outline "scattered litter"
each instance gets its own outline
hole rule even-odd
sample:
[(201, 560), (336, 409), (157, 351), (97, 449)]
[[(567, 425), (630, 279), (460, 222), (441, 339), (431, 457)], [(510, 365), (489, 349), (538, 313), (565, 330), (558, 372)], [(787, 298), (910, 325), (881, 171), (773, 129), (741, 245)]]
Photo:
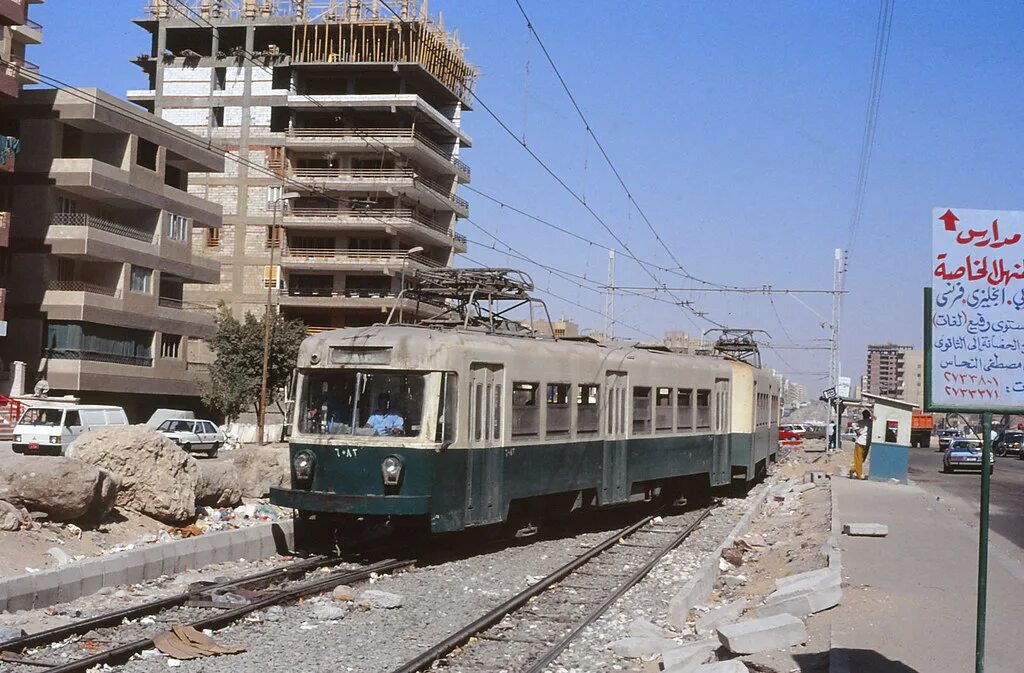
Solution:
[(218, 643), (208, 636), (191, 627), (174, 624), (170, 631), (158, 635), (153, 638), (154, 645), (162, 652), (173, 658), (168, 664), (173, 660), (192, 659), (219, 654), (234, 654), (244, 651), (244, 647), (226, 646)]

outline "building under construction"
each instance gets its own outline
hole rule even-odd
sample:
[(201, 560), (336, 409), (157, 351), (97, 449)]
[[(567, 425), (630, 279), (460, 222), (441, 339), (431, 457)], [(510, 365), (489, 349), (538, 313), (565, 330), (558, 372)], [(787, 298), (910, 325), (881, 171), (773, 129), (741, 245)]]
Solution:
[(149, 88), (128, 92), (131, 100), (178, 125), (215, 142), (239, 158), (226, 161), (225, 172), (193, 176), (188, 189), (223, 206), (223, 225), (195, 238), (194, 245), (221, 261), (221, 284), (194, 288), (189, 299), (207, 303), (226, 302), (236, 313), (262, 311), (271, 287), (273, 305), (286, 315), (303, 319), (311, 330), (371, 324), (385, 320), (406, 275), (422, 268), (450, 266), (454, 254), (465, 251), (465, 240), (455, 233), (457, 218), (468, 216), (468, 204), (455, 193), (457, 185), (470, 180), (470, 169), (459, 157), (471, 141), (460, 126), (476, 76), (456, 35), (445, 30), (442, 17), (430, 18), (425, 2), (360, 0), (154, 0), (148, 17), (136, 22), (152, 34), (152, 50), (135, 58), (149, 79)]

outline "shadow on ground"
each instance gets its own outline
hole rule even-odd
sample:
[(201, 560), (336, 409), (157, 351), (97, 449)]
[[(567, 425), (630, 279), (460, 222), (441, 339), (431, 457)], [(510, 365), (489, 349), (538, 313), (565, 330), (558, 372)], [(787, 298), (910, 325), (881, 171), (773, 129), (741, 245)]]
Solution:
[[(837, 671), (852, 671), (868, 673), (921, 673), (915, 669), (899, 661), (891, 660), (874, 650), (837, 648), (831, 651), (831, 660), (845, 663), (846, 667), (840, 667)], [(796, 654), (792, 656), (799, 665), (801, 671), (811, 671), (820, 670), (814, 667), (819, 663), (815, 660), (819, 655), (814, 654)]]

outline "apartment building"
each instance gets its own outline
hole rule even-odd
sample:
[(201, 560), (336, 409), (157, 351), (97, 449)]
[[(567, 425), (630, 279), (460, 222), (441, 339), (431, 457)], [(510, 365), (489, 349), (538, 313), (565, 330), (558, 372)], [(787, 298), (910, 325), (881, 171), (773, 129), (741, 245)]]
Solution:
[(216, 260), (192, 253), (192, 241), (221, 224), (221, 207), (188, 192), (189, 172), (223, 171), (223, 155), (168, 123), (99, 90), (24, 90), (16, 103), (0, 107), (0, 120), (19, 122), (23, 149), (14, 172), (0, 175), (0, 190), (10, 205), (14, 223), (7, 277), (18, 281), (8, 300), (9, 333), (0, 343), (3, 362), (24, 361), (28, 364), (29, 390), (38, 379), (45, 379), (55, 393), (72, 393), (91, 403), (116, 403), (126, 407), (131, 418), (139, 419), (156, 407), (197, 407), (202, 372), (189, 370), (187, 353), (198, 339), (209, 339), (215, 331), (212, 307), (190, 305), (185, 298), (187, 284), (220, 282), (220, 269)]
[[(38, 81), (38, 67), (25, 60), (26, 46), (42, 42), (42, 27), (28, 18), (28, 4), (37, 4), (43, 0), (0, 0), (0, 100), (0, 106), (5, 106), (16, 100), (24, 84)], [(7, 328), (5, 309), (7, 290), (6, 274), (9, 263), (9, 252), (8, 248), (12, 223), (9, 203), (0, 193), (0, 339), (6, 336)], [(10, 172), (14, 170), (17, 155), (21, 152), (21, 140), (16, 119), (0, 123), (0, 173)], [(0, 380), (10, 377), (10, 371), (5, 362), (0, 364)]]
[(921, 404), (923, 400), (923, 352), (910, 346), (887, 343), (887, 344), (868, 344), (866, 371), (861, 380), (861, 391)]
[[(153, 51), (135, 58), (149, 80), (148, 88), (128, 92), (128, 98), (168, 121), (223, 144), (239, 161), (228, 160), (223, 171), (192, 178), (190, 192), (223, 205), (224, 223), (193, 242), (196, 251), (221, 261), (221, 283), (187, 290), (187, 297), (205, 302), (224, 301), (237, 312), (263, 312), (270, 287), (274, 306), (288, 317), (303, 319), (311, 331), (377, 323), (386, 318), (407, 275), (418, 269), (447, 266), (467, 244), (456, 232), (457, 219), (468, 216), (468, 203), (455, 193), (458, 185), (470, 181), (470, 169), (460, 155), (472, 143), (460, 124), (476, 74), (455, 37), (407, 0), (389, 3), (400, 16), (391, 15), (381, 3), (364, 0), (153, 0), (150, 16), (136, 22), (152, 34)], [(411, 302), (402, 309), (407, 317), (417, 309)]]

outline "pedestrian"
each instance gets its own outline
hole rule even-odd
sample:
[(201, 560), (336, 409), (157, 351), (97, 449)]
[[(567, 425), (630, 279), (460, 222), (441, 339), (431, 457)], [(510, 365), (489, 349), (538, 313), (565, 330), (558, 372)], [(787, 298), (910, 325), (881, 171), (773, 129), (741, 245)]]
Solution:
[(853, 464), (849, 474), (851, 478), (863, 479), (863, 466), (868, 454), (870, 444), (873, 416), (869, 410), (865, 409), (862, 413), (862, 417), (857, 426), (854, 451)]
[(836, 424), (833, 420), (828, 423), (828, 450), (832, 451), (836, 449)]

